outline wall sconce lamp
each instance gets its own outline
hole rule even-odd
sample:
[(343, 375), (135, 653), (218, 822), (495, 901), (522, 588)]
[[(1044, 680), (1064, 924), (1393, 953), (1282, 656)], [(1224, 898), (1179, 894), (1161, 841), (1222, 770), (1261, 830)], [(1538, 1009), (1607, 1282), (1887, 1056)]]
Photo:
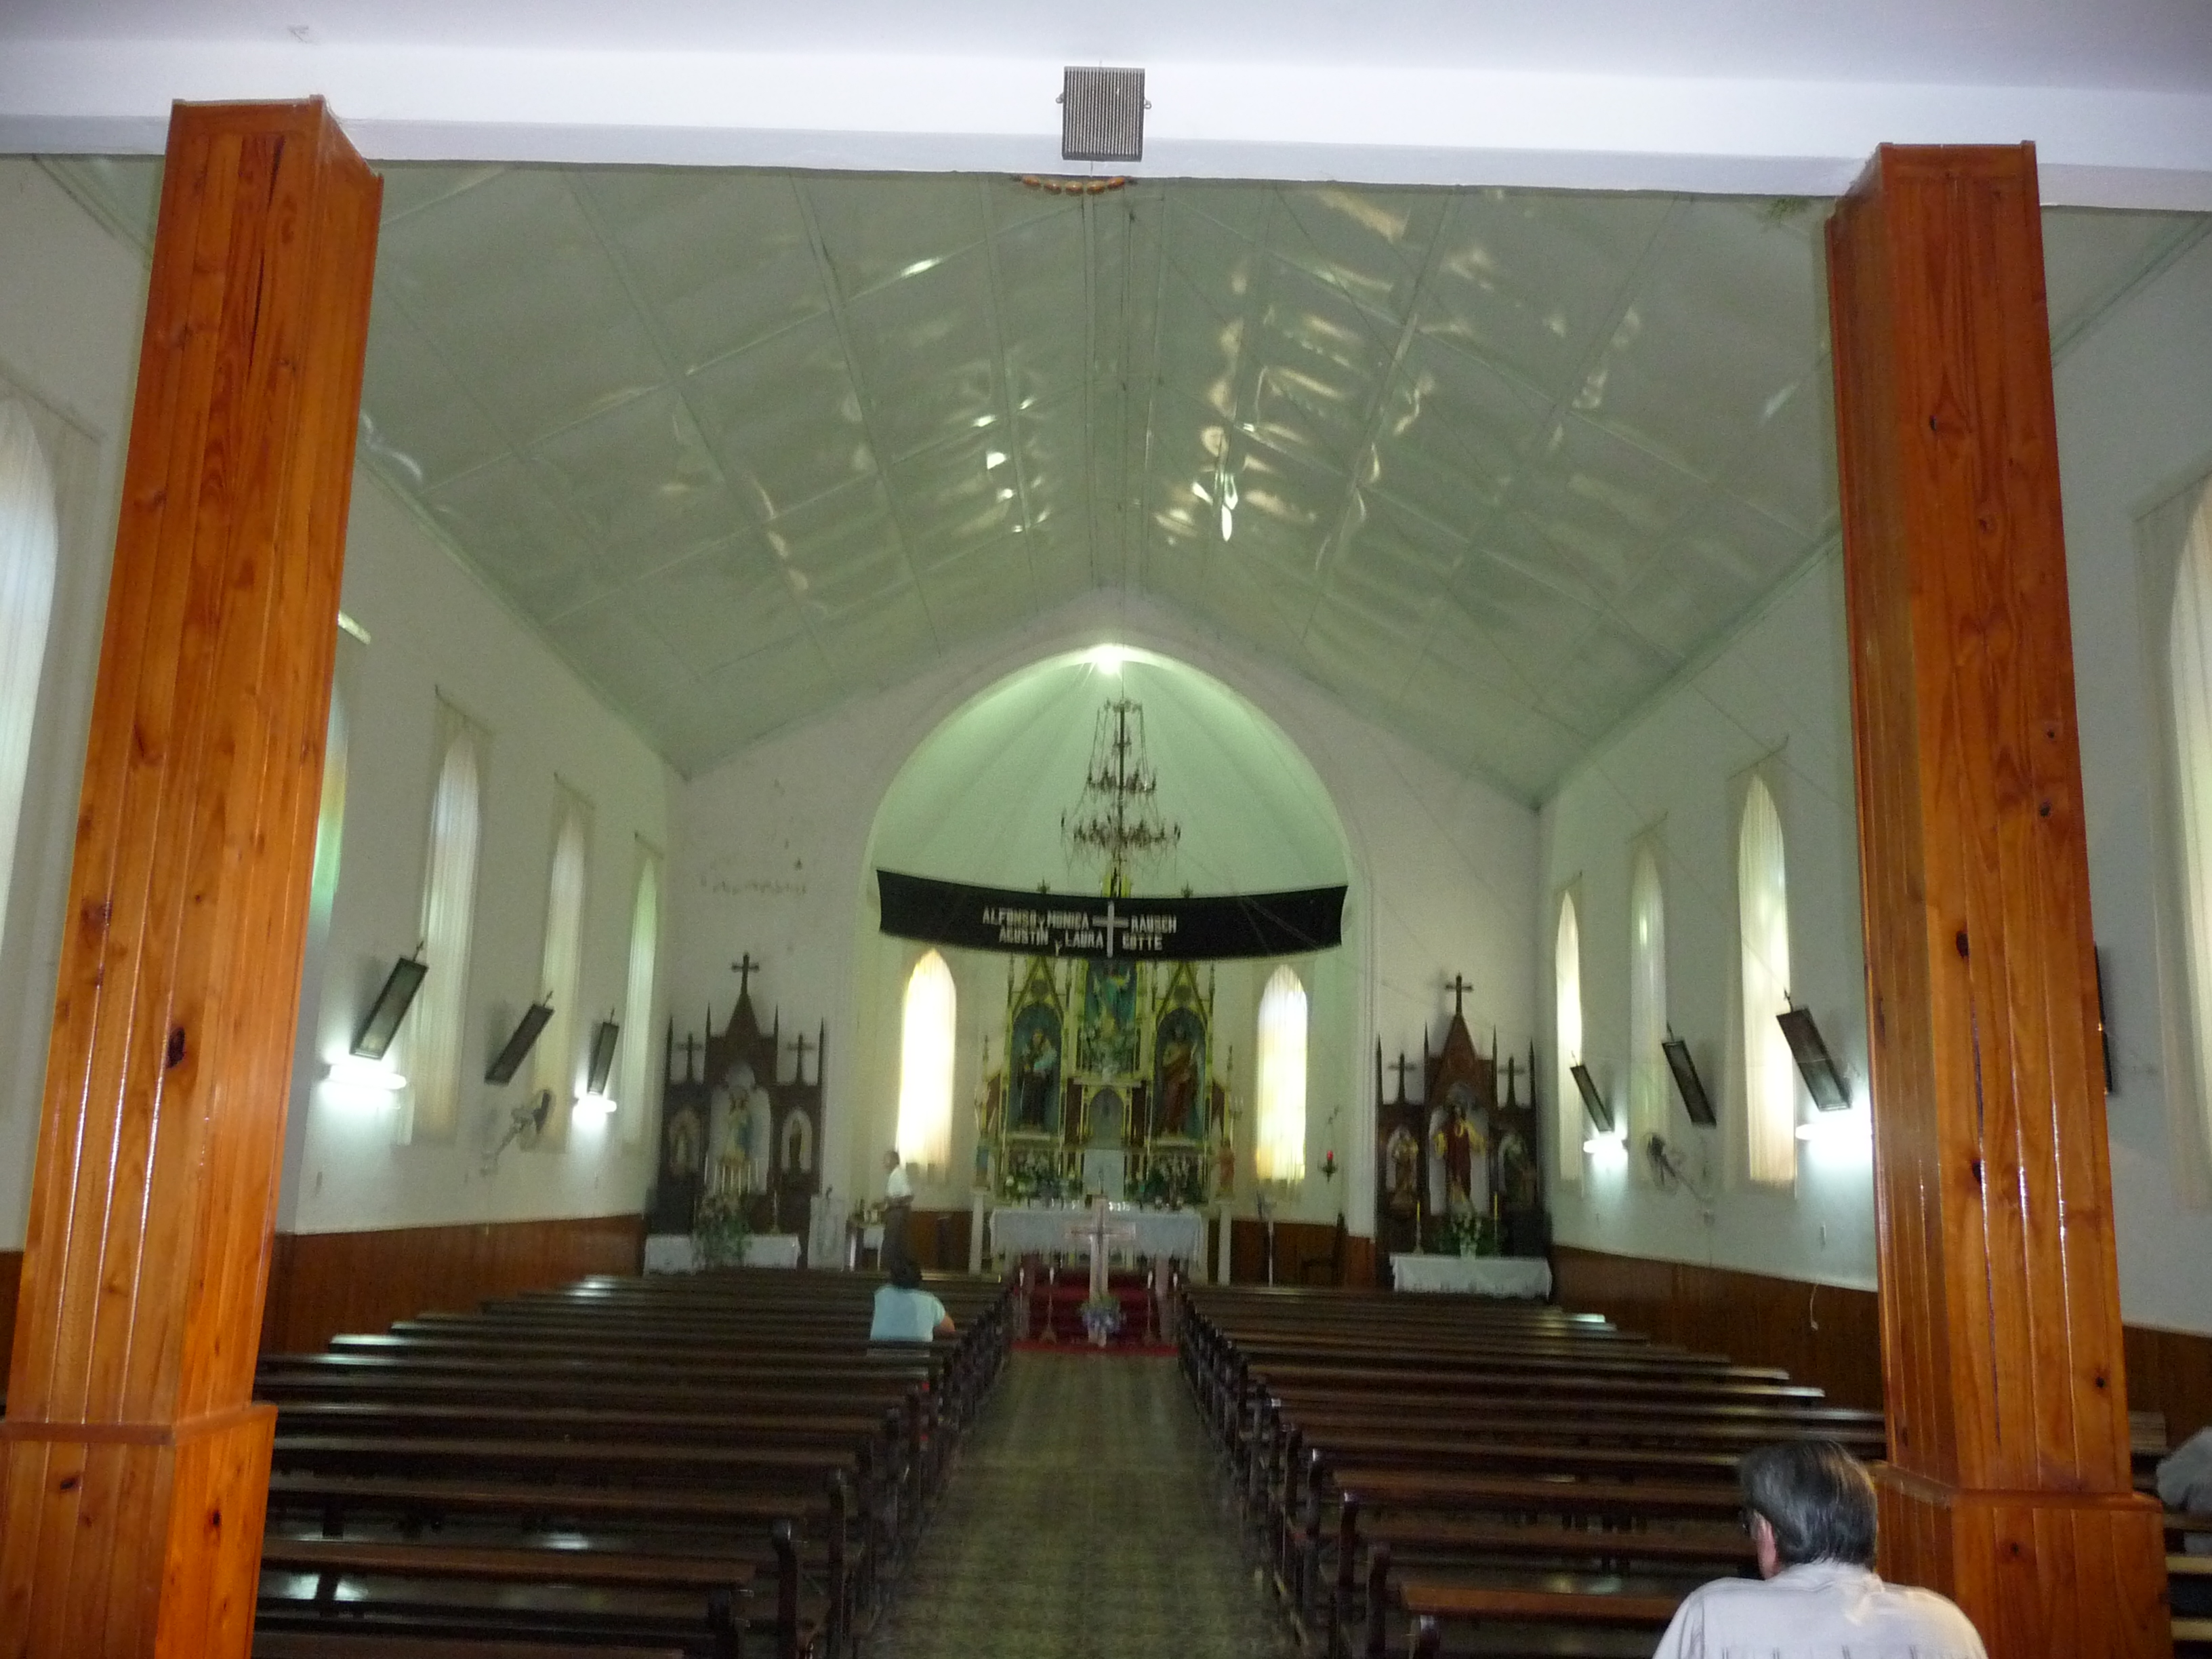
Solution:
[(1849, 1090), (1809, 1010), (1792, 1006), (1777, 1016), (1796, 1065), (1817, 1109), (1824, 1112), (1846, 1109), (1850, 1104)]
[(512, 1080), (554, 1011), (549, 1002), (538, 1001), (525, 1011), (514, 1031), (485, 1073), (486, 1083), (503, 1085)]
[(1686, 1042), (1674, 1036), (1671, 1030), (1662, 1043), (1662, 1053), (1684, 1107), (1692, 1124), (1703, 1127), (1715, 1127), (1717, 1115)]
[(385, 1063), (386, 1053), (428, 971), (418, 953), (396, 960), (378, 994), (356, 1030), (348, 1055), (331, 1066), (329, 1075), (337, 1082), (395, 1093), (407, 1086), (405, 1077)]
[(593, 1112), (603, 1117), (614, 1112), (617, 1103), (607, 1093), (621, 1031), (620, 1024), (611, 1016), (594, 1028), (589, 1058), (586, 1089), (578, 1102), (578, 1109)]

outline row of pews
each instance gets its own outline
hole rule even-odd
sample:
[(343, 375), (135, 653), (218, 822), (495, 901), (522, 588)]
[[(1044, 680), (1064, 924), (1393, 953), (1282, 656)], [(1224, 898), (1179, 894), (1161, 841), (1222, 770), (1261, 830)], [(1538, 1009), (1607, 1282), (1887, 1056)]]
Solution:
[[(1655, 1343), (1588, 1314), (1459, 1297), (1193, 1285), (1185, 1291), (1179, 1348), (1185, 1376), (1221, 1449), (1251, 1533), (1307, 1642), (1334, 1659), (1461, 1654), (1491, 1659), (1647, 1659), (1684, 1595), (1712, 1577), (1757, 1571), (1735, 1482), (1737, 1456), (1755, 1445), (1801, 1435), (1831, 1437), (1871, 1462), (1887, 1449), (1881, 1413), (1838, 1406), (1784, 1372)], [(2164, 1446), (2163, 1423), (2138, 1420), (2138, 1472), (2145, 1474)], [(2179, 1591), (2198, 1571), (2179, 1554), (2170, 1559)], [(2174, 1631), (2185, 1653), (2200, 1630), (2178, 1616)], [(2192, 1524), (2172, 1516), (2173, 1536)]]
[(322, 1353), (264, 1356), (256, 1392), (278, 1407), (253, 1654), (264, 1659), (847, 1659), (914, 1540), (961, 1436), (1000, 1371), (1019, 1310), (1006, 1285), (985, 1278), (932, 1277), (959, 1334), (932, 1344), (869, 1344), (873, 1276), (758, 1270), (652, 1279), (602, 1278), (489, 1304), (473, 1314), (427, 1314), (380, 1334), (337, 1337)]

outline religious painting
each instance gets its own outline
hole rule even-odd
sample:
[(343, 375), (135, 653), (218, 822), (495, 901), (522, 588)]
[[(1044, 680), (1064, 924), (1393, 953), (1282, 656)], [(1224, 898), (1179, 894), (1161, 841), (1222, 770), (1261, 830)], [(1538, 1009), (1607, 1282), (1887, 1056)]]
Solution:
[(1447, 1087), (1444, 1102), (1432, 1117), (1436, 1158), (1439, 1177), (1433, 1213), (1457, 1216), (1486, 1214), (1489, 1207), (1491, 1183), (1489, 1165), (1488, 1115), (1469, 1080), (1458, 1078)]
[(1393, 1215), (1411, 1219), (1419, 1209), (1422, 1159), (1420, 1143), (1402, 1124), (1393, 1127), (1385, 1142), (1383, 1162), (1387, 1210)]
[(795, 1112), (787, 1118), (784, 1127), (780, 1169), (785, 1175), (803, 1175), (811, 1172), (813, 1166), (812, 1125), (805, 1115)]
[(1012, 1115), (1008, 1129), (1016, 1133), (1057, 1133), (1059, 1127), (1061, 1022), (1057, 1008), (1033, 1002), (1019, 1011), (1012, 1024), (1011, 1050)]
[(670, 1179), (679, 1182), (697, 1177), (704, 1154), (705, 1133), (699, 1108), (687, 1102), (670, 1115), (664, 1139), (665, 1152), (664, 1172)]
[(1138, 967), (1127, 960), (1087, 963), (1084, 974), (1079, 1069), (1096, 1075), (1115, 1078), (1131, 1078), (1138, 1073), (1141, 1034), (1138, 1014)]
[(1179, 1006), (1170, 1008), (1159, 1020), (1155, 1034), (1152, 1134), (1158, 1139), (1200, 1140), (1206, 1136), (1206, 1028), (1203, 1018), (1195, 1008)]
[(1003, 1122), (1005, 1133), (1012, 1137), (1060, 1135), (1063, 1123), (1064, 1032), (1061, 997), (1052, 963), (1043, 957), (1030, 958), (1018, 981), (1010, 975)]

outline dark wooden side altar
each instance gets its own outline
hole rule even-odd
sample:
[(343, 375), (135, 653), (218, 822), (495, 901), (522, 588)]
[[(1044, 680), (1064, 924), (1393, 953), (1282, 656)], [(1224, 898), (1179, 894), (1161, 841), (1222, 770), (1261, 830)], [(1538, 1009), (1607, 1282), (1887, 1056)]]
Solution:
[[(672, 1019), (665, 1036), (661, 1138), (647, 1231), (656, 1233), (689, 1233), (700, 1200), (711, 1193), (746, 1194), (750, 1226), (757, 1233), (806, 1231), (811, 1200), (820, 1193), (823, 1123), (822, 1080), (826, 1021), (812, 1040), (802, 1034), (786, 1044), (781, 1038), (780, 1009), (764, 1030), (759, 1024), (748, 985), (753, 963), (741, 963), (741, 991), (726, 1025), (716, 1032), (709, 1010), (703, 1039), (687, 1032), (679, 1042)], [(793, 1063), (788, 1079), (781, 1071), (787, 1053)]]
[(1418, 1101), (1407, 1096), (1407, 1075), (1417, 1068), (1402, 1053), (1389, 1070), (1395, 1073), (1395, 1098), (1385, 1093), (1382, 1045), (1376, 1049), (1376, 1231), (1377, 1253), (1458, 1250), (1462, 1237), (1478, 1237), (1486, 1253), (1538, 1255), (1548, 1248), (1549, 1231), (1541, 1183), (1533, 1049), (1525, 1065), (1517, 1056), (1500, 1066), (1495, 1038), (1488, 1055), (1477, 1048), (1459, 1005), (1466, 986), (1455, 981), (1455, 1007), (1439, 1049), (1431, 1053), (1425, 1031), (1419, 1068), (1424, 1085)]

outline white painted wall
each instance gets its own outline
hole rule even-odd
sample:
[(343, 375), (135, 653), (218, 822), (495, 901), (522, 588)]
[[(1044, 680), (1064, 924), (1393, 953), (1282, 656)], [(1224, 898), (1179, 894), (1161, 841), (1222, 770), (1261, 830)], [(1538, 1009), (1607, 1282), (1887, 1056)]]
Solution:
[[(575, 1118), (564, 1148), (509, 1146), (490, 1169), (485, 1160), (531, 1090), (529, 1064), (504, 1088), (482, 1084), (482, 1071), (538, 991), (557, 779), (592, 805), (580, 1003), (571, 1044), (578, 1077), (597, 1020), (619, 1016), (626, 985), (629, 930), (641, 842), (665, 851), (673, 773), (420, 524), (394, 495), (364, 471), (356, 474), (343, 603), (373, 642), (343, 641), (350, 730), (345, 836), (319, 1008), (302, 1011), (303, 1075), (296, 1078), (280, 1228), (305, 1232), (635, 1212), (641, 1204), (649, 1169), (651, 1102), (621, 1102), (613, 1119)], [(489, 735), (483, 772), (484, 814), (465, 1030), (460, 1128), (449, 1143), (395, 1144), (393, 1097), (317, 1081), (319, 1064), (341, 1056), (392, 962), (417, 943), (440, 696), (470, 714)], [(653, 1032), (625, 1033), (622, 1041), (657, 1041)]]
[[(469, 1024), (473, 1053), (489, 1054), (537, 989), (556, 775), (591, 799), (594, 811), (583, 981), (586, 1015), (616, 1009), (623, 995), (638, 838), (666, 848), (672, 773), (366, 472), (356, 475), (343, 603), (373, 635), (368, 647), (342, 639), (341, 674), (352, 714), (347, 826), (319, 1007), (302, 1018), (302, 1045), (322, 1059), (341, 1053), (392, 958), (415, 945), (432, 781), (432, 708), (441, 690), (491, 732)], [(28, 391), (82, 434), (80, 461), (64, 477), (64, 555), (0, 975), (0, 1249), (23, 1239), (70, 846), (143, 303), (144, 266), (30, 163), (0, 161), (0, 377)], [(308, 1231), (635, 1211), (641, 1200), (647, 1166), (643, 1103), (629, 1103), (605, 1127), (580, 1121), (565, 1152), (507, 1152), (493, 1177), (481, 1172), (487, 1136), (523, 1085), (468, 1090), (461, 1134), (447, 1146), (392, 1146), (390, 1103), (348, 1101), (326, 1086), (295, 1090), (279, 1226)], [(312, 1060), (296, 1069), (311, 1084), (320, 1067)]]
[[(1482, 1032), (1496, 1025), (1509, 1049), (1528, 1039), (1535, 854), (1534, 814), (1486, 786), (1456, 775), (1352, 714), (1319, 689), (1193, 631), (1148, 601), (1098, 593), (890, 690), (772, 736), (689, 785), (678, 806), (672, 893), (675, 1012), (695, 1029), (708, 1008), (726, 1020), (736, 984), (727, 965), (745, 950), (769, 964), (756, 985), (763, 1018), (779, 1007), (787, 1026), (830, 1023), (828, 1179), (844, 1194), (873, 1192), (895, 1121), (895, 1018), (905, 951), (872, 947), (854, 919), (872, 890), (866, 849), (877, 811), (899, 768), (921, 741), (974, 696), (1017, 670), (1054, 654), (1109, 641), (1140, 647), (1205, 670), (1262, 709), (1310, 762), (1343, 823), (1352, 872), (1345, 948), (1314, 964), (1313, 994), (1351, 1012), (1314, 1066), (1308, 1182), (1285, 1213), (1331, 1220), (1343, 1204), (1356, 1230), (1370, 1225), (1373, 1042), (1418, 1051), (1424, 1025), (1440, 1031), (1443, 977), (1455, 969), (1472, 981), (1468, 1018)], [(980, 1036), (1004, 1004), (1003, 966), (954, 964), (962, 994), (962, 1066), (955, 1098), (971, 1100)], [(966, 1205), (973, 1121), (958, 1133), (950, 1181), (917, 1193), (921, 1206)], [(1224, 975), (1217, 1018), (1224, 1034), (1249, 1029), (1257, 992)], [(1331, 1184), (1312, 1171), (1332, 1147), (1346, 1170)], [(1250, 1037), (1238, 1039), (1240, 1086), (1249, 1088)], [(1249, 1208), (1249, 1151), (1240, 1151), (1239, 1184)]]
[(1863, 1094), (1867, 1051), (1841, 560), (1832, 553), (1808, 563), (1725, 647), (1626, 725), (1571, 777), (1543, 810), (1545, 921), (1540, 937), (1547, 1099), (1557, 1075), (1549, 1012), (1557, 892), (1575, 885), (1580, 921), (1585, 1060), (1625, 1124), (1627, 1109), (1628, 897), (1632, 842), (1647, 836), (1657, 848), (1665, 899), (1669, 1023), (1687, 1042), (1721, 1115), (1717, 1129), (1693, 1127), (1671, 1091), (1668, 1129), (1709, 1202), (1678, 1183), (1657, 1184), (1638, 1154), (1623, 1164), (1584, 1156), (1580, 1188), (1553, 1186), (1555, 1233), (1563, 1243), (1872, 1289), (1875, 1262), (1869, 1146), (1801, 1146), (1795, 1191), (1752, 1188), (1745, 1182), (1735, 855), (1744, 774), (1755, 766), (1770, 787), (1784, 825), (1790, 926), (1790, 990), (1814, 1015), (1832, 1053)]
[(2130, 1322), (2212, 1334), (2212, 1212), (2199, 1206), (2205, 1152), (2173, 1127), (2196, 1114), (2193, 1103), (2170, 1102), (2162, 1051), (2155, 920), (2156, 722), (2144, 660), (2144, 607), (2167, 600), (2139, 592), (2135, 521), (2176, 486), (2212, 469), (2212, 240), (2203, 241), (2141, 288), (2073, 344), (2056, 372), (2063, 484), (2095, 933), (2105, 958), (2109, 1024), (2117, 1045), (2118, 1089), (2107, 1103), (2123, 1310)]
[[(1726, 1103), (1721, 1131), (1692, 1131), (1675, 1107), (1674, 1132), (1709, 1159), (1718, 1182), (1714, 1205), (1647, 1184), (1638, 1170), (1586, 1170), (1583, 1189), (1559, 1196), (1558, 1236), (1577, 1245), (1844, 1285), (1874, 1284), (1871, 1173), (1863, 1154), (1804, 1153), (1794, 1195), (1751, 1191), (1741, 1184), (1740, 1066), (1734, 1004), (1733, 777), (1772, 750), (1784, 783), (1776, 793), (1788, 837), (1794, 984), (1863, 1091), (1865, 1040), (1840, 564), (1833, 556), (1814, 564), (1705, 666), (1626, 726), (1544, 808), (1544, 871), (1547, 894), (1571, 878), (1581, 881), (1586, 1052), (1617, 1099), (1625, 1098), (1629, 841), (1652, 830), (1666, 848), (1671, 1017)], [(2196, 1206), (2189, 1176), (2205, 1158), (2184, 1129), (2191, 1106), (2169, 1100), (2162, 1052), (2155, 912), (2156, 725), (2143, 652), (2146, 598), (2139, 590), (2135, 522), (2175, 487), (2212, 469), (2212, 240), (2205, 240), (2148, 281), (2070, 343), (2055, 372), (2094, 911), (2117, 1051), (2118, 1087), (2107, 1103), (2123, 1310), (2130, 1322), (2212, 1334), (2212, 1212)], [(1540, 978), (1549, 1004), (1552, 911), (1540, 932)]]
[(74, 428), (76, 460), (57, 482), (62, 496), (61, 556), (0, 961), (0, 1249), (19, 1249), (24, 1237), (58, 956), (60, 926), (119, 493), (122, 438), (129, 421), (146, 273), (137, 258), (96, 225), (43, 173), (28, 161), (0, 161), (0, 377), (27, 392)]

